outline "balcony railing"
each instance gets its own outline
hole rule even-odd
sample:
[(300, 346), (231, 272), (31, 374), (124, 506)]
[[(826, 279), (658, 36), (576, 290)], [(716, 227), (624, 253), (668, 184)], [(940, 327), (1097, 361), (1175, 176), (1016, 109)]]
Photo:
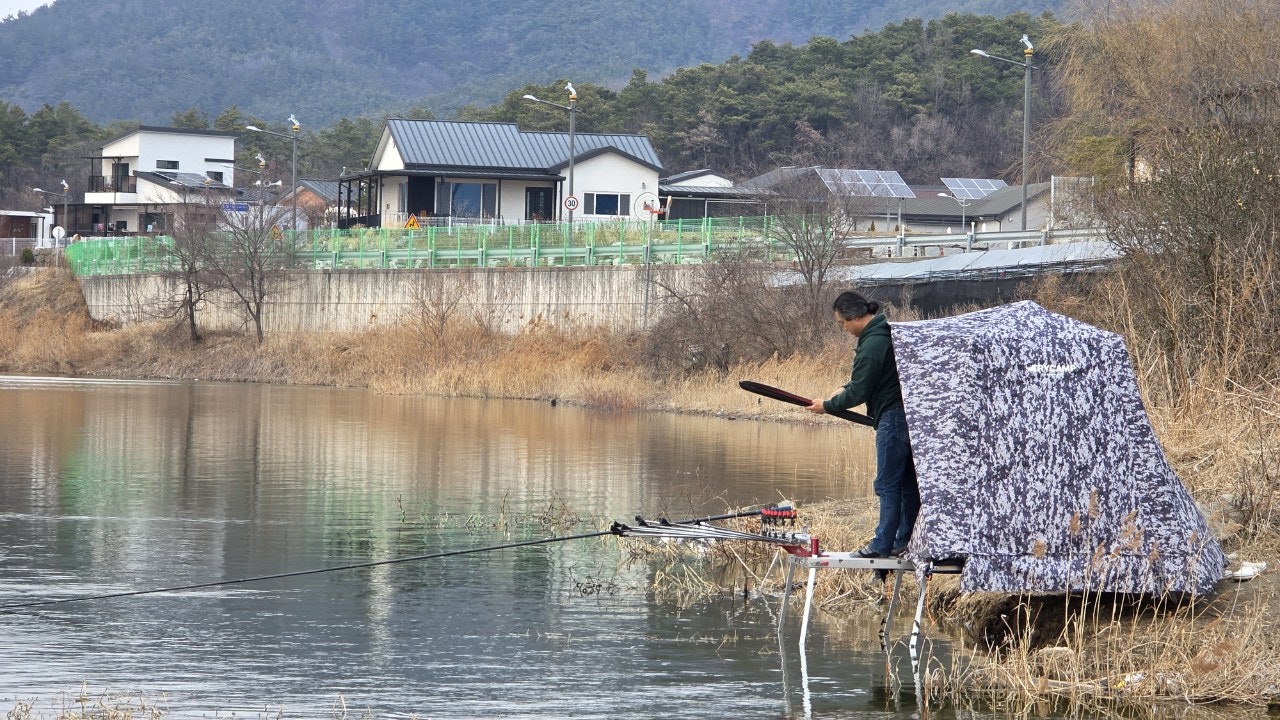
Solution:
[(94, 176), (89, 178), (89, 192), (136, 193), (136, 177), (132, 176), (117, 177), (99, 176)]

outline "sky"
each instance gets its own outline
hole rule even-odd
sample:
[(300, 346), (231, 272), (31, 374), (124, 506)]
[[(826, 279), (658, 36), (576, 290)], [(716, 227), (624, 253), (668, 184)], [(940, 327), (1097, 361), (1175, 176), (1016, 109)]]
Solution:
[(21, 11), (25, 11), (29, 12), (41, 6), (50, 4), (53, 0), (0, 0), (0, 20)]

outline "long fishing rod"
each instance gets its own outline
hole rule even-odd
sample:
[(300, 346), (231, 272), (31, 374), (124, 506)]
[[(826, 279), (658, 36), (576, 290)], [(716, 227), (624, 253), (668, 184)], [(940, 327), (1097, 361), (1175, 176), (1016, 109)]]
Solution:
[[(0, 614), (19, 614), (12, 611), (22, 609), (71, 603), (192, 590), (356, 569), (456, 556), (558, 542), (621, 534), (621, 529), (627, 527), (616, 522), (608, 530), (565, 536), (560, 536), (481, 547), (320, 568), (199, 583), (177, 586), (39, 601), (0, 605)], [(677, 524), (681, 525), (761, 515), (763, 510), (757, 509), (681, 521)]]
[[(813, 400), (765, 384), (747, 380), (739, 381), (739, 386), (743, 389), (753, 393), (792, 404), (806, 407), (812, 404)], [(837, 410), (826, 413), (833, 416), (870, 427), (875, 427), (874, 423), (869, 416), (846, 410)]]

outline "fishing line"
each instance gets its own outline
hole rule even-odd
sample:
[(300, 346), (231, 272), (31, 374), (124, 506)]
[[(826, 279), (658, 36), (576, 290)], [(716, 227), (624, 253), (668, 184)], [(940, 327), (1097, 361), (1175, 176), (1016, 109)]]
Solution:
[[(616, 523), (608, 530), (565, 536), (559, 536), (480, 547), (334, 566), (168, 587), (73, 597), (69, 598), (0, 605), (0, 614), (18, 614), (15, 610), (80, 602), (184, 591), (287, 578), (442, 558), (558, 542), (621, 534), (619, 528), (626, 527)], [(760, 515), (762, 510), (750, 510), (683, 521), (678, 524), (687, 524)]]

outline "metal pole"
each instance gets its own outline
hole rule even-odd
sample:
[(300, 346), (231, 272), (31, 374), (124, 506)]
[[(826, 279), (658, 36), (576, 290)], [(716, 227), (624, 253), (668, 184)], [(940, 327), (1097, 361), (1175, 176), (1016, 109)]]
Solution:
[(1024, 49), (1024, 63), (1025, 67), (1024, 86), (1024, 117), (1022, 159), (1022, 189), (1021, 228), (1024, 232), (1027, 228), (1028, 174), (1028, 153), (1029, 145), (1031, 82), (1032, 58), (1035, 50), (1029, 47)]
[[(571, 91), (569, 103), (569, 154), (568, 177), (568, 195), (575, 198), (574, 191), (575, 141), (576, 92)], [(571, 208), (568, 217), (569, 224), (572, 225), (574, 212)]]
[(292, 230), (296, 239), (297, 193), (297, 132), (300, 130), (296, 124), (293, 128), (292, 145), (292, 184), (291, 188), (292, 196)]

